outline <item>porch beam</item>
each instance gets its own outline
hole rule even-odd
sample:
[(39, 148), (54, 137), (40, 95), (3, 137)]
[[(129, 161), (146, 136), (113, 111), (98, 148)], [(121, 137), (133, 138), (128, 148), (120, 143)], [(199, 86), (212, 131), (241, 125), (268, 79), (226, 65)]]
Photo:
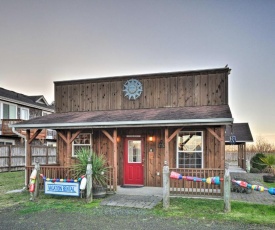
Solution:
[(222, 126), (221, 129), (221, 134), (220, 132), (221, 137), (220, 146), (220, 151), (222, 158), (221, 167), (225, 167), (225, 126)]
[(222, 139), (222, 138), (217, 135), (211, 128), (207, 127), (207, 130), (220, 142), (224, 141)]
[(113, 160), (114, 179), (114, 191), (117, 191), (117, 131), (118, 130), (114, 129), (113, 134), (113, 138), (114, 142), (113, 143), (114, 148), (113, 153), (114, 153)]
[(113, 144), (115, 141), (113, 138), (114, 137), (110, 137), (112, 136), (105, 130), (102, 130), (102, 131), (108, 138)]
[(64, 134), (60, 131), (57, 132), (58, 134), (62, 139), (65, 143), (67, 143), (67, 139)]
[(169, 136), (168, 129), (169, 128), (165, 128), (165, 151), (164, 162), (165, 160), (164, 164), (166, 163), (169, 167), (169, 141), (168, 141), (169, 139), (168, 134)]
[(30, 131), (28, 128), (26, 131), (26, 137), (27, 141), (26, 148), (26, 166), (31, 166), (31, 154), (30, 139)]
[(67, 165), (65, 166), (70, 166), (71, 164), (71, 146), (70, 142), (71, 136), (71, 131), (68, 130), (67, 133), (67, 139), (66, 144), (67, 150), (66, 148), (67, 152), (66, 150), (67, 159), (67, 163), (66, 161)]
[(183, 127), (182, 127), (180, 128), (179, 128), (173, 132), (173, 134), (168, 138), (168, 142), (169, 142), (181, 131)]
[(79, 130), (75, 133), (74, 133), (70, 139), (71, 140), (68, 140), (70, 144), (71, 144), (82, 131), (83, 130)]
[(42, 130), (43, 129), (37, 129), (33, 135), (34, 136), (30, 137), (29, 142), (30, 145), (31, 143), (39, 134)]

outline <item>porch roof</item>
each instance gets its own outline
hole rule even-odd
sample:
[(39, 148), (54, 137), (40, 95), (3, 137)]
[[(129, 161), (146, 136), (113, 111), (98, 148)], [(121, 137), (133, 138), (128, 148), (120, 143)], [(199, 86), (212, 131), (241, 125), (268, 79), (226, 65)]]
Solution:
[(231, 125), (227, 125), (226, 129), (225, 140), (226, 144), (230, 144), (230, 136), (234, 135), (235, 137), (236, 135), (236, 144), (239, 144), (247, 142), (253, 142), (253, 137), (248, 123), (234, 123)]
[(185, 107), (177, 107), (146, 109), (135, 109), (121, 110), (99, 111), (78, 112), (58, 113), (52, 114), (45, 116), (39, 117), (19, 123), (10, 125), (10, 127), (28, 129), (37, 128), (60, 129), (95, 128), (134, 127), (170, 126), (199, 125), (225, 125), (232, 124), (233, 120), (229, 105), (220, 105), (218, 106), (207, 106)]

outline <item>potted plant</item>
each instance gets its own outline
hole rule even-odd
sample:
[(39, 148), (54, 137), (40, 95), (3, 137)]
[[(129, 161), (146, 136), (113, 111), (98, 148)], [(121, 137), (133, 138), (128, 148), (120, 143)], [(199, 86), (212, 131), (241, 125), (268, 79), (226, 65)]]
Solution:
[(261, 162), (267, 166), (267, 170), (269, 174), (265, 175), (263, 175), (263, 178), (264, 182), (270, 183), (274, 183), (275, 181), (274, 168), (275, 170), (275, 155), (273, 154), (266, 154), (265, 156), (260, 158)]
[(77, 177), (81, 175), (85, 175), (88, 162), (88, 158), (91, 157), (92, 171), (92, 189), (93, 197), (96, 198), (101, 198), (106, 196), (107, 188), (107, 179), (106, 175), (107, 169), (108, 169), (106, 160), (104, 156), (102, 155), (98, 155), (90, 150), (85, 148), (82, 148), (77, 151), (77, 162), (73, 167), (74, 173)]

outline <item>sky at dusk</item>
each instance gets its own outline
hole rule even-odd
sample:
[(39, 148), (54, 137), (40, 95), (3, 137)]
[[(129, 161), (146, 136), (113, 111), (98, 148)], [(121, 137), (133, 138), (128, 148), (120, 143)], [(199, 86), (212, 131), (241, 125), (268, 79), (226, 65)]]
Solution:
[(235, 122), (248, 122), (255, 140), (260, 135), (275, 144), (275, 0), (232, 0), (228, 1), (222, 0), (137, 0), (57, 0), (53, 1), (45, 0), (0, 0), (0, 87), (28, 95), (44, 95), (49, 103), (54, 100), (54, 81), (147, 73), (181, 71), (224, 67), (227, 63), (232, 70), (229, 76), (229, 103)]

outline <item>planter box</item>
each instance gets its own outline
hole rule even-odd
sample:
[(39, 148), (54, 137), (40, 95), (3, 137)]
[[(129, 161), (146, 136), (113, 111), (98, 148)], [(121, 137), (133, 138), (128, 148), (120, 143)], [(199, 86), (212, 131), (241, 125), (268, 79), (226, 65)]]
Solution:
[(271, 175), (263, 175), (263, 181), (267, 183), (274, 183), (275, 181), (275, 176)]

